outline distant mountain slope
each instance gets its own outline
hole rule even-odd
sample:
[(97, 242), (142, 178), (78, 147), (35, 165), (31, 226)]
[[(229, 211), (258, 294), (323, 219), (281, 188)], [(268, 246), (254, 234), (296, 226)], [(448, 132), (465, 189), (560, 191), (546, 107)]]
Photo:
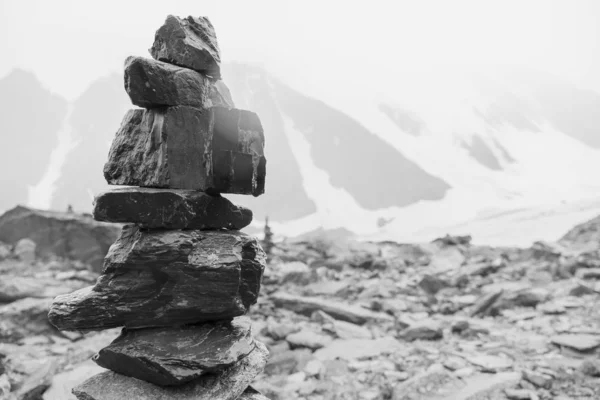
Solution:
[[(232, 64), (226, 67), (224, 75), (237, 106), (255, 111), (260, 115), (264, 125), (267, 145), (268, 173), (265, 195), (253, 200), (238, 199), (252, 208), (259, 215), (269, 214), (275, 220), (290, 219), (310, 214), (314, 209), (303, 187), (314, 177), (299, 174), (298, 165), (300, 161), (295, 149), (290, 149), (290, 128), (300, 134), (309, 146), (311, 162), (317, 168), (326, 173), (332, 186), (345, 191), (365, 209), (374, 210), (395, 206), (400, 207), (422, 200), (439, 200), (450, 186), (442, 180), (426, 172), (417, 164), (364, 127), (358, 121), (318, 100), (302, 95), (271, 76), (262, 69), (239, 64)], [(292, 214), (282, 209), (297, 211)], [(335, 199), (331, 199), (332, 204), (335, 208)]]
[[(514, 244), (538, 239), (536, 222), (551, 214), (556, 226), (548, 235), (594, 214), (600, 194), (600, 182), (595, 173), (600, 167), (600, 95), (547, 74), (521, 70), (490, 71), (467, 76), (456, 71), (421, 71), (413, 76), (393, 76), (385, 87), (373, 88), (368, 80), (357, 80), (346, 93), (333, 92), (327, 85), (312, 87), (310, 96), (278, 79), (264, 69), (241, 64), (225, 64), (222, 71), (237, 107), (258, 112), (265, 129), (267, 165), (266, 193), (258, 197), (226, 195), (235, 202), (252, 208), (257, 229), (268, 215), (276, 234), (297, 235), (319, 228), (330, 229), (344, 228), (363, 237), (395, 240), (437, 236), (471, 229), (497, 243)], [(74, 146), (57, 169), (58, 179), (46, 176), (44, 187), (56, 186), (50, 207), (64, 211), (70, 203), (76, 211), (91, 211), (93, 194), (109, 187), (101, 174), (111, 142), (127, 109), (132, 108), (123, 87), (122, 74), (112, 74), (95, 82), (71, 104), (45, 90), (32, 74), (17, 70), (0, 80), (0, 104), (5, 112), (1, 124), (5, 139), (0, 160), (3, 195), (0, 199), (0, 209), (26, 202), (28, 185), (36, 185), (48, 167), (49, 157), (57, 142), (57, 132), (70, 131)], [(510, 232), (507, 222), (519, 224), (519, 235)], [(585, 211), (579, 211), (581, 202), (586, 201)]]
[(28, 186), (34, 186), (42, 177), (47, 167), (51, 152), (57, 143), (57, 132), (60, 128), (65, 117), (67, 109), (67, 102), (61, 97), (46, 90), (41, 83), (32, 73), (21, 70), (15, 70), (6, 76), (0, 79), (0, 107), (2, 114), (0, 121), (0, 132), (2, 132), (2, 143), (0, 147), (0, 185), (1, 189), (0, 204), (0, 210), (6, 210), (26, 201), (28, 194)]
[(70, 124), (76, 146), (68, 155), (60, 177), (56, 185), (56, 190), (52, 202), (52, 209), (66, 210), (68, 205), (72, 205), (76, 211), (89, 212), (92, 207), (93, 195), (104, 189), (108, 188), (103, 176), (103, 167), (107, 159), (110, 145), (118, 129), (123, 116), (128, 109), (133, 108), (124, 88), (122, 75), (112, 74), (94, 82), (74, 103), (70, 120), (65, 122)]
[(265, 149), (267, 164), (266, 192), (258, 198), (250, 198), (246, 196), (226, 196), (238, 203), (246, 205), (253, 209), (254, 215), (260, 219), (264, 219), (267, 215), (273, 220), (287, 220), (299, 218), (316, 212), (315, 203), (309, 198), (302, 184), (303, 180), (298, 162), (294, 156), (294, 151), (285, 134), (284, 122), (276, 100), (273, 96), (271, 85), (265, 73), (259, 70), (254, 70), (239, 64), (226, 64), (222, 69), (223, 78), (230, 90), (234, 101), (237, 108), (248, 109), (256, 112), (260, 117), (265, 133)]

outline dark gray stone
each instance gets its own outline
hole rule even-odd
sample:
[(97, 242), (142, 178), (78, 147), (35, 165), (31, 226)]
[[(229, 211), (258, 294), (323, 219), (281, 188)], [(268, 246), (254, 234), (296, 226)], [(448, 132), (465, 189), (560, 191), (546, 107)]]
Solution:
[(104, 175), (108, 184), (163, 188), (201, 190), (211, 194), (222, 193), (251, 194), (257, 196), (264, 193), (266, 162), (263, 152), (264, 136), (260, 120), (256, 114), (249, 111), (216, 107), (203, 111), (183, 105), (161, 109), (143, 110), (131, 110), (126, 114), (109, 153), (109, 159), (104, 168)]
[(268, 357), (268, 352), (262, 343), (256, 341), (256, 348), (246, 357), (232, 366), (218, 373), (204, 375), (197, 379), (181, 386), (162, 387), (138, 379), (125, 376), (109, 371), (96, 375), (72, 390), (78, 400), (117, 400), (130, 399), (159, 400), (171, 399), (186, 400), (234, 400), (239, 398), (249, 385), (264, 368)]
[(100, 330), (121, 326), (133, 328), (172, 326), (225, 319), (243, 315), (256, 300), (260, 289), (260, 283), (265, 264), (265, 254), (256, 239), (238, 231), (160, 230), (142, 230), (132, 225), (127, 225), (106, 256), (103, 272), (94, 286), (81, 289), (70, 294), (56, 297), (49, 313), (49, 321), (60, 330)]
[(204, 109), (210, 107), (212, 103), (208, 101), (212, 86), (208, 78), (198, 72), (151, 59), (139, 57), (127, 57), (124, 74), (125, 88), (133, 104), (146, 108), (182, 105)]
[(159, 28), (155, 35), (155, 40), (150, 51), (153, 58), (183, 67), (189, 68), (206, 74), (216, 79), (221, 79), (220, 66), (220, 53), (214, 28), (207, 17), (193, 17), (181, 18), (170, 15), (166, 19), (164, 25)]
[(93, 359), (98, 365), (124, 375), (129, 376), (162, 386), (179, 385), (193, 380), (206, 373), (222, 370), (247, 356), (256, 347), (251, 332), (251, 321), (246, 317), (239, 317), (229, 321), (222, 321), (168, 328), (126, 329), (108, 346), (101, 350)]
[(219, 195), (213, 196), (197, 191), (143, 188), (120, 188), (99, 194), (95, 199), (93, 215), (97, 221), (134, 223), (144, 228), (185, 229), (218, 229), (223, 228), (237, 230), (244, 228), (252, 222), (252, 211), (244, 207), (234, 205), (227, 199)]

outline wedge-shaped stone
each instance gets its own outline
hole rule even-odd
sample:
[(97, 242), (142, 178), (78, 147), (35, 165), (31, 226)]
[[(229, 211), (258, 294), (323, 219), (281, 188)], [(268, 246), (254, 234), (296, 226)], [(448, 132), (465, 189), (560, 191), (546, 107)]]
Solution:
[(211, 76), (215, 79), (221, 79), (220, 66), (220, 53), (214, 28), (207, 17), (193, 17), (181, 18), (169, 15), (164, 23), (155, 34), (155, 40), (152, 47), (149, 51), (154, 59), (199, 71)]
[(239, 317), (229, 321), (212, 322), (168, 328), (123, 329), (121, 335), (108, 346), (101, 350), (93, 359), (98, 365), (124, 375), (129, 376), (162, 386), (179, 385), (193, 380), (206, 373), (222, 370), (247, 356), (256, 347), (251, 332), (251, 321), (246, 317)]
[(108, 184), (163, 188), (200, 190), (212, 193), (230, 193), (259, 195), (264, 193), (266, 162), (263, 152), (264, 144), (263, 130), (258, 115), (249, 111), (216, 107), (204, 111), (184, 106), (160, 109), (142, 110), (131, 110), (126, 114), (109, 153), (109, 159), (104, 168), (104, 175)]
[(134, 223), (144, 228), (185, 229), (218, 229), (223, 228), (237, 230), (244, 228), (252, 222), (252, 211), (246, 208), (235, 205), (221, 195), (211, 196), (202, 192), (187, 190), (155, 189), (148, 188), (120, 188), (99, 194), (95, 199), (93, 214), (95, 219), (99, 221)]
[[(94, 376), (72, 390), (78, 400), (117, 400), (130, 399), (159, 400), (173, 399), (182, 400), (236, 400), (248, 389), (250, 395), (253, 391), (247, 387), (265, 367), (269, 353), (261, 342), (256, 342), (256, 348), (246, 357), (232, 366), (218, 373), (204, 375), (195, 380), (180, 386), (159, 386), (134, 378), (129, 377), (109, 371)], [(251, 399), (261, 399), (261, 397), (245, 397)]]
[(142, 107), (149, 108), (169, 106), (184, 105), (203, 109), (211, 106), (212, 102), (208, 101), (212, 85), (207, 77), (200, 73), (190, 69), (176, 66), (163, 62), (141, 57), (127, 57), (124, 74), (125, 88), (133, 104)]
[(95, 286), (85, 288), (69, 294), (56, 297), (49, 313), (49, 321), (60, 330), (98, 330), (121, 326), (133, 328), (172, 326), (231, 318), (246, 313), (251, 305), (255, 303), (260, 289), (260, 282), (265, 264), (265, 254), (256, 239), (238, 231), (162, 230), (141, 230), (133, 225), (126, 225), (117, 241), (111, 247), (105, 259), (104, 269)]

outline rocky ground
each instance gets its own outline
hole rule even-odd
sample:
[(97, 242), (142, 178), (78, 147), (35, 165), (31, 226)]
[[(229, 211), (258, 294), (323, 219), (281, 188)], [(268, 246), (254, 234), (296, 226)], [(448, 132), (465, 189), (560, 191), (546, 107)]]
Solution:
[[(325, 234), (308, 237), (301, 241), (282, 241), (273, 246), (259, 302), (251, 311), (255, 336), (267, 345), (271, 354), (269, 365), (253, 386), (271, 399), (373, 399), (600, 399), (600, 221), (592, 221), (574, 229), (557, 243), (536, 243), (526, 249), (473, 246), (467, 237), (446, 237), (427, 244), (360, 243), (349, 240), (329, 240)], [(89, 359), (118, 335), (119, 329), (81, 334), (59, 333), (47, 323), (46, 313), (52, 297), (92, 284), (97, 276), (93, 268), (80, 261), (68, 261), (62, 258), (35, 257), (34, 244), (25, 241), (0, 247), (0, 399), (74, 399), (69, 389), (102, 369)]]

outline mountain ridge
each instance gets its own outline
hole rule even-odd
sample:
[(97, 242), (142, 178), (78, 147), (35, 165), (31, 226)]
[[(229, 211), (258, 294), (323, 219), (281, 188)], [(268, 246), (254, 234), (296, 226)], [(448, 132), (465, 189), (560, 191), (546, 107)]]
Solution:
[[(266, 134), (266, 153), (269, 166), (265, 195), (255, 198), (231, 195), (230, 200), (255, 210), (255, 230), (268, 215), (277, 231), (290, 234), (307, 232), (320, 226), (326, 229), (346, 228), (359, 235), (402, 237), (412, 232), (450, 229), (478, 219), (493, 210), (510, 210), (543, 208), (600, 196), (600, 183), (588, 172), (600, 167), (600, 144), (592, 136), (600, 127), (600, 118), (593, 111), (600, 103), (600, 95), (546, 75), (530, 78), (529, 72), (493, 74), (468, 81), (438, 77), (422, 87), (416, 76), (411, 88), (424, 88), (418, 94), (407, 85), (405, 92), (395, 82), (383, 91), (363, 90), (359, 84), (352, 86), (346, 101), (334, 104), (303, 94), (272, 75), (263, 68), (239, 63), (223, 65), (224, 82), (230, 87), (236, 107), (253, 110), (260, 115)], [(95, 81), (74, 103), (62, 103), (62, 122), (70, 124), (73, 147), (64, 160), (50, 207), (63, 210), (69, 205), (82, 212), (91, 210), (93, 194), (109, 188), (101, 174), (111, 141), (126, 110), (132, 107), (123, 88), (122, 76), (114, 73)], [(19, 180), (35, 187), (58, 140), (51, 134), (45, 134), (38, 173)], [(569, 109), (559, 106), (570, 102), (581, 105), (574, 120)], [(22, 189), (12, 200), (0, 209), (25, 202)], [(27, 107), (16, 104), (10, 114), (23, 115)], [(55, 133), (62, 128), (47, 124)], [(19, 146), (25, 148), (30, 144), (24, 140)], [(43, 115), (34, 120), (44, 121)]]

